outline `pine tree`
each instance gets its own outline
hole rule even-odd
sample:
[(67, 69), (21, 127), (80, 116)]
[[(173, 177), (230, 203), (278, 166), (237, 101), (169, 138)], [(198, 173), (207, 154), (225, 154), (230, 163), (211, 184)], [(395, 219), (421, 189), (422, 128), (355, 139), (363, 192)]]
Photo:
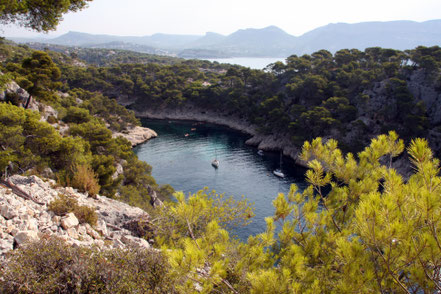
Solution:
[(325, 143), (319, 138), (304, 144), (302, 158), (307, 161), (310, 168), (306, 175), (309, 187), (300, 194), (294, 184), (287, 196), (281, 194), (274, 202), (276, 210), (274, 220), (282, 224), (275, 248), (279, 262), (277, 267), (249, 274), (256, 293), (264, 293), (267, 286), (264, 282), (270, 278), (281, 288), (272, 293), (285, 293), (289, 291), (301, 293), (354, 293), (378, 292), (383, 293), (432, 293), (440, 290), (441, 249), (438, 232), (441, 228), (441, 179), (438, 175), (439, 160), (435, 159), (425, 139), (414, 139), (407, 150), (416, 171), (406, 182), (391, 166), (392, 159), (404, 151), (404, 144), (393, 131), (372, 140), (371, 145), (358, 155), (358, 161), (351, 152), (344, 156), (333, 139)]

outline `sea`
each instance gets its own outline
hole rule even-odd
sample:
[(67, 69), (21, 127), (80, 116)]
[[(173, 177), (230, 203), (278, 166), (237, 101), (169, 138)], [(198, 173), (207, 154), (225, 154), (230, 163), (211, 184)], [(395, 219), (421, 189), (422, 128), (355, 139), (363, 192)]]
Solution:
[(213, 62), (217, 61), (215, 62), (230, 64), (235, 64), (251, 68), (252, 69), (263, 69), (269, 65), (269, 64), (274, 63), (278, 61), (284, 62), (286, 58), (276, 58), (272, 57), (264, 58), (240, 57), (236, 57), (234, 58), (225, 58), (209, 59), (204, 59)]
[[(161, 120), (153, 120), (143, 119), (141, 124), (154, 130), (158, 133), (158, 137), (136, 147), (133, 149), (139, 158), (152, 166), (152, 175), (160, 185), (169, 184), (177, 191), (182, 191), (187, 195), (194, 193), (206, 187), (219, 193), (239, 199), (243, 196), (253, 203), (255, 216), (250, 225), (236, 229), (230, 232), (242, 240), (246, 240), (250, 235), (254, 235), (264, 232), (266, 228), (265, 217), (273, 216), (274, 210), (272, 203), (279, 193), (288, 193), (292, 183), (296, 183), (301, 192), (306, 186), (304, 179), (305, 169), (295, 165), (291, 159), (284, 157), (280, 161), (280, 152), (264, 152), (263, 156), (257, 153), (257, 148), (246, 145), (245, 142), (250, 136), (223, 126), (187, 121)], [(274, 175), (273, 171), (281, 166), (286, 178), (280, 178)], [(215, 157), (221, 162), (217, 169), (210, 164)]]

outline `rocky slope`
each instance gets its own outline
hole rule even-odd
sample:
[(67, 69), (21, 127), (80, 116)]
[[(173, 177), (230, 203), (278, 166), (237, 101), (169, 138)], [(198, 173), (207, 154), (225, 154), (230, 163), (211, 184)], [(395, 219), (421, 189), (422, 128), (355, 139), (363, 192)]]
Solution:
[[(44, 180), (35, 176), (26, 177), (14, 175), (0, 185), (0, 257), (9, 251), (19, 247), (27, 242), (40, 239), (45, 235), (54, 235), (64, 240), (69, 244), (80, 246), (90, 246), (95, 245), (99, 248), (124, 248), (128, 246), (138, 246), (150, 249), (150, 244), (144, 239), (139, 237), (137, 225), (141, 221), (145, 223), (149, 223), (149, 215), (143, 210), (103, 196), (98, 196), (94, 199), (69, 187), (57, 187), (54, 180)], [(86, 223), (81, 225), (73, 212), (61, 217), (48, 210), (48, 205), (59, 193), (72, 197), (78, 201), (79, 205), (83, 205), (93, 208), (98, 216), (97, 225), (93, 227)]]
[[(48, 117), (51, 116), (57, 117), (59, 112), (52, 107), (39, 102), (31, 98), (28, 92), (21, 88), (16, 82), (12, 81), (6, 85), (5, 90), (0, 92), (0, 102), (6, 100), (8, 96), (14, 96), (19, 106), (24, 107), (27, 105), (28, 109), (40, 112), (41, 120), (48, 121)], [(156, 132), (148, 128), (137, 126), (130, 126), (122, 132), (113, 132), (113, 137), (122, 136), (131, 142), (132, 147), (145, 142), (152, 138), (157, 137)], [(66, 133), (68, 130), (67, 125), (63, 124), (53, 123), (52, 125), (58, 129), (61, 134)], [(59, 93), (60, 96), (67, 97), (68, 93)], [(77, 102), (82, 103), (82, 102), (79, 98)]]

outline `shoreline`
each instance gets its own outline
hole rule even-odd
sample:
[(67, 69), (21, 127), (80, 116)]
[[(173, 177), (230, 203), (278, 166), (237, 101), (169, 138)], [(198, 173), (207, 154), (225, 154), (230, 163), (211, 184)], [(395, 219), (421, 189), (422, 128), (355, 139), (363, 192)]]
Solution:
[(282, 151), (283, 155), (291, 158), (296, 165), (307, 168), (307, 165), (298, 158), (302, 150), (293, 145), (286, 136), (268, 135), (259, 134), (255, 126), (245, 122), (236, 117), (224, 113), (204, 110), (192, 107), (185, 107), (187, 108), (175, 109), (157, 109), (151, 110), (135, 111), (135, 115), (139, 118), (143, 118), (168, 120), (192, 121), (209, 123), (217, 125), (224, 126), (251, 136), (252, 137), (244, 141), (246, 145), (255, 146), (259, 149), (265, 151)]

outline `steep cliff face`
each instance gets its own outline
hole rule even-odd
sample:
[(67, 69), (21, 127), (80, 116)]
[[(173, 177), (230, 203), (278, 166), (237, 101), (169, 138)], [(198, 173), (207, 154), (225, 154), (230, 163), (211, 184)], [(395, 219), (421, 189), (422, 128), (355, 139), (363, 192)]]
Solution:
[(428, 116), (432, 124), (436, 125), (441, 123), (441, 93), (440, 89), (437, 89), (436, 81), (431, 78), (426, 76), (422, 71), (416, 71), (409, 77), (408, 82), (408, 89), (416, 99), (423, 101), (426, 107)]
[[(53, 235), (65, 240), (68, 244), (82, 246), (90, 246), (95, 245), (101, 248), (124, 248), (128, 246), (139, 246), (145, 248), (150, 248), (149, 242), (138, 235), (136, 229), (136, 223), (149, 221), (149, 215), (143, 210), (103, 196), (92, 198), (70, 187), (57, 187), (54, 180), (44, 180), (35, 176), (25, 177), (16, 175), (8, 178), (8, 183), (4, 182), (0, 185), (0, 256), (30, 241), (34, 241), (48, 235)], [(93, 226), (87, 223), (81, 224), (73, 212), (60, 217), (48, 209), (49, 204), (60, 194), (74, 198), (79, 204), (92, 208), (98, 216), (97, 224)]]

